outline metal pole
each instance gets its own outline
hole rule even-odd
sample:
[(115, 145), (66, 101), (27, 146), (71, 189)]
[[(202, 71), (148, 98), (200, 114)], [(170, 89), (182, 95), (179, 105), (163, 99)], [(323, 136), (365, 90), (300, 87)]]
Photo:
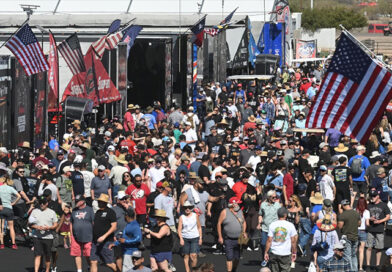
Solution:
[(311, 5), (311, 9), (313, 9), (313, 0), (311, 0), (310, 5)]
[(178, 48), (179, 52), (178, 59), (179, 57), (179, 72), (180, 74), (181, 66), (181, 31), (182, 33), (181, 28), (181, 0), (179, 0), (179, 39), (178, 44), (179, 44)]
[(266, 20), (266, 0), (263, 0), (263, 6), (264, 4), (263, 8), (264, 22), (265, 24)]

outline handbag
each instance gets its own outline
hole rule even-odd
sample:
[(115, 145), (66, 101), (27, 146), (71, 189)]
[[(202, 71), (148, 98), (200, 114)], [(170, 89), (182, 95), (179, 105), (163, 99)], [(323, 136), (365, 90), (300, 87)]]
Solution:
[(245, 231), (243, 230), (243, 226), (241, 221), (239, 217), (237, 216), (231, 211), (232, 213), (237, 219), (241, 227), (241, 233), (239, 237), (238, 238), (238, 243), (240, 246), (247, 245), (249, 241), (249, 238), (245, 235)]

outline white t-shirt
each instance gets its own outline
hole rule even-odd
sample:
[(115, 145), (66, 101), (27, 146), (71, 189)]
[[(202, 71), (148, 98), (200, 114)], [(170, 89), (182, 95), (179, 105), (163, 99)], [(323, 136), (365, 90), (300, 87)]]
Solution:
[(153, 167), (148, 170), (148, 175), (151, 179), (151, 192), (154, 192), (156, 189), (156, 184), (161, 180), (165, 178), (164, 173), (166, 169), (164, 167), (160, 167), (158, 170), (156, 167)]
[(85, 170), (81, 171), (81, 172), (83, 176), (84, 182), (85, 193), (85, 197), (91, 197), (91, 189), (90, 191), (91, 186), (91, 182), (92, 180), (95, 176), (92, 172)]
[(297, 232), (293, 224), (285, 220), (278, 220), (271, 223), (269, 227), (268, 233), (268, 237), (272, 237), (271, 252), (276, 255), (282, 256), (286, 256), (291, 255), (291, 238), (297, 235)]
[(366, 220), (369, 219), (370, 219), (370, 214), (369, 210), (364, 210), (363, 215), (361, 218), (361, 226), (357, 229), (362, 230), (366, 230)]
[[(185, 138), (186, 136), (186, 140), (187, 142), (190, 141), (196, 141), (198, 140), (197, 135), (194, 129), (189, 129), (188, 131), (184, 132)], [(192, 151), (193, 150), (196, 144), (197, 143), (190, 143), (192, 144), (187, 144), (192, 147)]]
[(334, 183), (332, 179), (329, 175), (324, 175), (320, 181), (320, 191), (324, 199), (330, 199), (332, 202), (334, 199), (333, 188), (335, 187)]
[(128, 168), (125, 167), (120, 165), (115, 165), (117, 166), (113, 166), (109, 175), (109, 179), (112, 179), (113, 177), (113, 184), (116, 185), (121, 185), (122, 183), (122, 177), (125, 172), (128, 172)]

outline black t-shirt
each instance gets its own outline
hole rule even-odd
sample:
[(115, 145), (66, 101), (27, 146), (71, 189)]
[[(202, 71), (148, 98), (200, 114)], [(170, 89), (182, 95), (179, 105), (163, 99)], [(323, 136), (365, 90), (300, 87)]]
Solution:
[[(369, 204), (368, 209), (370, 213), (370, 218), (373, 218), (377, 220), (381, 220), (385, 218), (389, 213), (390, 215), (390, 211), (386, 203), (382, 202), (381, 202), (377, 204)], [(372, 220), (369, 220), (370, 225), (367, 230), (369, 231), (367, 232), (378, 233), (383, 233), (384, 231), (384, 223), (378, 224), (374, 224)]]
[(305, 179), (302, 173), (311, 168), (307, 159), (302, 158), (302, 156), (298, 158), (299, 164), (299, 181), (300, 183), (304, 183), (305, 181)]
[(307, 208), (311, 209), (310, 208), (310, 204), (309, 197), (308, 198), (305, 194), (304, 196), (299, 196), (300, 201), (303, 208), (303, 210), (301, 214), (301, 217), (305, 217), (307, 216), (306, 209)]
[(209, 148), (210, 153), (211, 152), (213, 147), (216, 146), (217, 142), (217, 136), (211, 135), (209, 135), (207, 139), (207, 144)]
[(73, 173), (72, 171), (71, 177), (73, 188), (74, 194), (75, 196), (80, 195), (84, 195), (84, 179), (82, 173), (78, 171), (74, 171)]
[(64, 213), (60, 204), (56, 201), (50, 201), (48, 204), (48, 208), (49, 208), (55, 212), (59, 217), (61, 217), (63, 213)]
[(340, 189), (348, 189), (349, 185), (349, 178), (351, 175), (351, 170), (349, 167), (345, 166), (338, 166), (334, 168), (332, 172), (332, 176), (334, 177), (334, 182), (336, 187)]
[(311, 192), (317, 192), (317, 182), (313, 179), (311, 179), (308, 184), (306, 191), (306, 196), (309, 198), (311, 196)]
[(204, 165), (201, 165), (199, 168), (198, 172), (198, 176), (203, 180), (204, 177), (207, 177), (207, 179), (210, 179), (211, 175), (208, 167)]
[[(146, 202), (148, 204), (154, 204), (154, 201), (156, 197), (161, 193), (157, 190), (153, 192), (148, 195)], [(151, 207), (149, 211), (149, 215), (152, 216), (153, 216), (154, 212), (154, 207)]]
[[(106, 208), (102, 210), (98, 210), (95, 215), (93, 229), (93, 241), (97, 243), (97, 239), (106, 233), (111, 227), (111, 223), (116, 222), (116, 216), (115, 212), (111, 209), (107, 207)], [(110, 234), (105, 241), (113, 241), (114, 235), (114, 233)]]

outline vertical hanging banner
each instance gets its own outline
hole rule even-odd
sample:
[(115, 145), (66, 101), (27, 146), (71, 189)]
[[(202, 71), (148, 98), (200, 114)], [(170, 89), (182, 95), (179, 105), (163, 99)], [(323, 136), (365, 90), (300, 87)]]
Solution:
[[(90, 99), (94, 102), (94, 106), (105, 103), (111, 103), (120, 100), (121, 96), (118, 90), (111, 80), (101, 61), (91, 56), (96, 53), (92, 50), (88, 50), (84, 58), (84, 60), (86, 67), (86, 72), (82, 72), (74, 75), (68, 84), (63, 94), (62, 101), (66, 101), (65, 100), (67, 96), (73, 96)], [(96, 85), (94, 83), (94, 74), (96, 77)], [(98, 93), (95, 87), (97, 84), (98, 88)]]
[(46, 118), (46, 74), (43, 72), (41, 72), (36, 75), (35, 80), (35, 86), (34, 109), (34, 146), (41, 146), (44, 140), (45, 142)]
[(192, 77), (193, 95), (193, 105), (196, 110), (196, 97), (198, 92), (197, 91), (197, 78), (198, 74), (197, 65), (197, 54), (198, 46), (195, 44), (193, 44), (192, 49)]
[(118, 117), (119, 116), (124, 116), (125, 113), (127, 109), (127, 86), (128, 82), (127, 77), (127, 64), (128, 60), (127, 55), (127, 45), (124, 43), (119, 43), (117, 49), (117, 54), (118, 58), (117, 67), (118, 71), (117, 76), (117, 88), (121, 96), (121, 101), (119, 102), (120, 106), (116, 107)]
[(9, 123), (9, 112), (7, 102), (7, 98), (11, 92), (10, 88), (11, 82), (10, 74), (11, 76), (10, 57), (8, 56), (0, 56), (0, 145), (4, 147), (8, 147), (10, 143), (9, 142), (10, 138), (8, 136), (9, 131), (8, 127)]
[(284, 38), (283, 23), (277, 23), (279, 24), (271, 23), (265, 23), (263, 27), (263, 30), (259, 39), (258, 46), (259, 48), (263, 46), (263, 54), (268, 54), (279, 55), (280, 57), (280, 67), (284, 62), (283, 58), (284, 52)]
[(50, 31), (49, 34), (49, 40), (50, 42), (48, 60), (49, 65), (48, 76), (49, 89), (48, 98), (48, 111), (50, 112), (57, 111), (58, 109), (58, 102), (59, 90), (58, 86), (59, 82), (59, 75), (58, 54), (56, 42), (52, 33)]
[(317, 40), (313, 40), (307, 41), (300, 40), (296, 42), (296, 59), (314, 58), (316, 57), (317, 47)]

